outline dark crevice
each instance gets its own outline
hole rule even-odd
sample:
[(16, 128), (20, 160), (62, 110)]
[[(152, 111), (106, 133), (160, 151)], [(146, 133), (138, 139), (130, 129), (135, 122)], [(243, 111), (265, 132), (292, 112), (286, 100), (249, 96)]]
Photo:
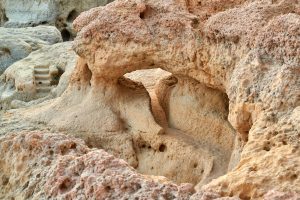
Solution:
[(71, 37), (71, 35), (69, 31), (65, 29), (64, 28), (61, 32), (61, 34), (64, 42), (65, 41), (70, 41)]
[(72, 10), (69, 14), (67, 18), (67, 22), (73, 22), (79, 14), (78, 13), (76, 10)]

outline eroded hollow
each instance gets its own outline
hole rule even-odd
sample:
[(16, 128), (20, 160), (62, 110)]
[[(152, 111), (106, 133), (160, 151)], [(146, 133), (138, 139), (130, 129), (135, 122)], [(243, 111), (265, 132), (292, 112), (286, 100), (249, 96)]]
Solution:
[(71, 39), (71, 34), (68, 30), (64, 29), (61, 31), (61, 34), (64, 42), (65, 41), (70, 41)]
[(131, 80), (143, 83), (147, 90), (151, 99), (151, 109), (156, 122), (164, 128), (164, 134), (159, 134), (155, 136), (150, 136), (141, 134), (133, 140), (138, 163), (137, 171), (144, 174), (164, 176), (178, 183), (188, 182), (200, 186), (209, 182), (213, 179), (225, 174), (236, 163), (238, 158), (235, 156), (231, 156), (235, 146), (236, 133), (228, 121), (228, 98), (226, 94), (220, 91), (208, 87), (191, 78), (174, 76), (167, 72), (160, 69), (153, 69), (149, 70), (141, 70), (126, 74), (125, 77), (130, 78)]
[(71, 22), (70, 23), (74, 21), (79, 14), (76, 10), (72, 10), (69, 14), (67, 18), (67, 22)]
[(5, 56), (10, 56), (11, 54), (11, 53), (10, 49), (3, 47), (5, 48), (0, 48), (0, 57)]

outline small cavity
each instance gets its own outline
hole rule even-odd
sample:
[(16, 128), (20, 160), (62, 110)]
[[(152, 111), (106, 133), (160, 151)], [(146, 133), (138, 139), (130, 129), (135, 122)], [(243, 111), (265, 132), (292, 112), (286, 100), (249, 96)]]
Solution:
[(105, 189), (106, 191), (110, 191), (111, 189), (111, 187), (110, 186), (106, 186)]
[(76, 149), (76, 145), (77, 147), (76, 143), (72, 143), (70, 147), (72, 149)]
[(166, 150), (166, 146), (163, 144), (162, 143), (159, 147), (159, 151), (161, 152), (165, 152)]
[(71, 37), (71, 35), (69, 31), (65, 29), (64, 28), (61, 32), (61, 34), (64, 42), (65, 41), (70, 41)]
[(0, 48), (0, 56), (7, 56), (11, 55), (11, 51), (7, 48)]
[(70, 179), (68, 178), (64, 180), (59, 186), (60, 191), (64, 192), (63, 193), (67, 191), (71, 188), (72, 183)]
[(140, 18), (143, 19), (145, 18), (145, 13), (143, 12), (140, 13)]
[(299, 177), (298, 176), (297, 174), (293, 174), (291, 177), (291, 180), (295, 180)]
[(67, 18), (67, 22), (73, 22), (79, 14), (76, 10), (72, 10), (69, 14)]
[(2, 180), (3, 185), (7, 185), (9, 181), (9, 178), (5, 176), (4, 177), (3, 175)]

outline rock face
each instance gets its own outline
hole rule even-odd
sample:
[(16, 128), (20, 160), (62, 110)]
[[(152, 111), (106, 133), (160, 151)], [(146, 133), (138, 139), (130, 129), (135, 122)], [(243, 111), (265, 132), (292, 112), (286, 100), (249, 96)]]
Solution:
[[(246, 143), (242, 151), (240, 160), (235, 168), (224, 176), (203, 187), (203, 189), (216, 192), (224, 196), (237, 195), (244, 199), (255, 198), (261, 198), (266, 192), (272, 188), (283, 191), (299, 191), (299, 152), (299, 94), (299, 44), (299, 2), (290, 0), (273, 2), (269, 1), (257, 1), (245, 3), (238, 7), (214, 14), (207, 20), (202, 21), (198, 16), (205, 11), (206, 7), (196, 6), (193, 10), (189, 9), (190, 4), (185, 2), (166, 2), (154, 1), (140, 2), (134, 1), (116, 1), (104, 7), (96, 8), (82, 14), (75, 20), (74, 26), (79, 33), (75, 41), (75, 51), (79, 54), (84, 65), (77, 65), (74, 80), (84, 76), (84, 69), (88, 68), (91, 72), (90, 81), (92, 90), (98, 88), (101, 83), (109, 84), (114, 87), (110, 80), (116, 81), (126, 73), (137, 70), (159, 67), (174, 74), (179, 79), (184, 76), (227, 94), (229, 101), (229, 120), (237, 132), (238, 136)], [(73, 86), (84, 85), (81, 81), (73, 81)], [(239, 144), (237, 149), (242, 148)]]
[(59, 31), (55, 27), (47, 26), (39, 26), (32, 28), (20, 28), (16, 29), (12, 28), (6, 28), (0, 27), (0, 75), (4, 72), (6, 68), (15, 62), (27, 56), (33, 51), (37, 50), (46, 45), (56, 44), (54, 43), (63, 42)]
[(47, 99), (60, 96), (68, 86), (69, 80), (70, 77), (75, 65), (77, 57), (75, 53), (72, 49), (72, 42), (66, 42), (42, 47), (41, 49), (33, 52), (27, 57), (15, 63), (8, 68), (0, 78), (1, 79), (0, 86), (0, 104), (2, 109), (14, 108), (26, 105), (26, 103), (35, 99), (40, 99), (29, 103), (31, 104), (38, 103)]
[(1, 155), (5, 155), (0, 158), (0, 172), (1, 182), (0, 199), (7, 199), (13, 198), (18, 199), (123, 199), (127, 198), (134, 199), (167, 199), (187, 199), (192, 194), (193, 190), (189, 184), (176, 185), (163, 179), (140, 175), (124, 161), (116, 158), (102, 150), (90, 149), (86, 146), (82, 140), (71, 138), (61, 134), (32, 132), (26, 132), (15, 134), (8, 134), (4, 137), (0, 137), (0, 149)]
[[(74, 42), (74, 50), (80, 57), (73, 72), (69, 86), (62, 96), (43, 105), (39, 105), (13, 112), (24, 120), (51, 127), (53, 132), (57, 131), (83, 138), (88, 146), (101, 148), (125, 160), (139, 171), (145, 174), (166, 176), (177, 183), (190, 182), (196, 186), (197, 193), (190, 197), (190, 185), (182, 194), (176, 185), (172, 196), (165, 196), (166, 199), (215, 199), (219, 198), (230, 199), (297, 198), (300, 186), (300, 146), (299, 142), (300, 118), (299, 80), (300, 52), (300, 3), (296, 0), (271, 1), (267, 0), (243, 1), (162, 1), (118, 0), (104, 7), (95, 8), (81, 14), (74, 22), (74, 27), (79, 32)], [(141, 193), (136, 192), (135, 179), (123, 179), (138, 177), (142, 182), (148, 179), (139, 175), (125, 163), (120, 170), (121, 175), (101, 170), (105, 166), (119, 168), (119, 161), (100, 150), (98, 155), (86, 147), (79, 146), (87, 151), (74, 158), (68, 154), (74, 145), (67, 147), (59, 148), (66, 156), (55, 158), (55, 163), (50, 163), (45, 180), (38, 182), (46, 187), (38, 187), (47, 197), (78, 198), (84, 193), (87, 197), (120, 199), (129, 197), (129, 189), (131, 197), (151, 198), (142, 183)], [(37, 138), (41, 141), (47, 141), (58, 136), (54, 134), (35, 136), (29, 133), (18, 136), (8, 134), (2, 141), (16, 140), (20, 137)], [(143, 81), (137, 70), (144, 70), (160, 68), (166, 71), (157, 78), (146, 76)], [(14, 154), (22, 152), (23, 140), (20, 145), (0, 145), (4, 152), (12, 152), (6, 148), (16, 146)], [(5, 189), (7, 196), (22, 185), (16, 181)], [(19, 170), (11, 164), (16, 162), (6, 159), (0, 163), (8, 169)], [(43, 155), (47, 148), (39, 148), (37, 155)], [(169, 191), (173, 191), (168, 183), (160, 183)], [(86, 173), (93, 177), (84, 182)], [(38, 165), (37, 169), (48, 169), (46, 166)], [(59, 136), (59, 141), (63, 141), (68, 136)], [(33, 195), (43, 195), (39, 192), (29, 192)], [(36, 157), (30, 157), (29, 161), (36, 162)], [(9, 170), (5, 170), (5, 177), (9, 176)], [(157, 196), (166, 192), (159, 190)], [(113, 178), (102, 179), (106, 175)], [(5, 185), (9, 182), (4, 177)], [(28, 148), (27, 152), (36, 148)]]
[(88, 0), (86, 1), (64, 0), (8, 0), (3, 0), (2, 5), (2, 14), (6, 16), (6, 20), (2, 20), (2, 25), (5, 21), (4, 27), (24, 27), (35, 26), (43, 24), (55, 25), (60, 31), (65, 41), (69, 40), (75, 36), (75, 33), (73, 29), (72, 24), (73, 20), (82, 12), (91, 8), (107, 4), (111, 0)]

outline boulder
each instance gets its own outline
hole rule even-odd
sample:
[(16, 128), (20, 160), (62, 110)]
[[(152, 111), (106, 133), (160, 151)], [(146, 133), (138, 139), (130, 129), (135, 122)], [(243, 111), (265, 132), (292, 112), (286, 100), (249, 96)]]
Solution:
[(0, 27), (0, 76), (5, 70), (5, 69), (15, 62), (24, 58), (28, 56), (32, 52), (39, 49), (44, 46), (54, 44), (62, 41), (60, 33), (55, 27), (47, 26), (39, 26), (32, 28), (6, 28)]
[(49, 24), (48, 25), (56, 26), (61, 32), (62, 36), (65, 41), (71, 40), (76, 34), (72, 26), (73, 21), (81, 12), (85, 11), (94, 7), (105, 5), (112, 0), (90, 0), (86, 1), (54, 0), (3, 0), (3, 13), (5, 13), (6, 18), (4, 26), (17, 28), (18, 27), (26, 27)]
[(9, 67), (0, 78), (1, 79), (0, 86), (0, 104), (2, 109), (6, 109), (26, 106), (38, 103), (61, 95), (67, 87), (69, 82), (70, 77), (75, 65), (77, 56), (72, 49), (72, 42), (65, 42), (52, 45), (47, 45), (38, 50), (33, 52), (25, 58), (15, 63)]

